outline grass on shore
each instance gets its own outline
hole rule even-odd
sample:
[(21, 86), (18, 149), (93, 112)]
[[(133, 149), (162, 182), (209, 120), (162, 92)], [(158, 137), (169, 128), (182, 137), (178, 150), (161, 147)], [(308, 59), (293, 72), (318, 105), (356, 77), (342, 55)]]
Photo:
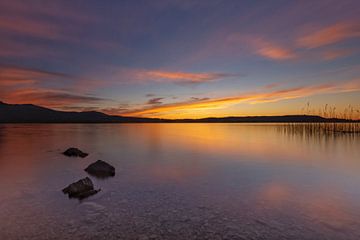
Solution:
[(316, 111), (312, 109), (309, 102), (302, 110), (302, 114), (307, 115), (318, 115), (326, 118), (326, 122), (306, 123), (288, 123), (282, 130), (289, 133), (296, 133), (317, 134), (327, 134), (325, 135), (334, 134), (360, 134), (360, 110), (356, 109), (350, 105), (346, 108), (341, 113), (337, 113), (336, 107), (331, 107), (327, 104), (322, 108)]

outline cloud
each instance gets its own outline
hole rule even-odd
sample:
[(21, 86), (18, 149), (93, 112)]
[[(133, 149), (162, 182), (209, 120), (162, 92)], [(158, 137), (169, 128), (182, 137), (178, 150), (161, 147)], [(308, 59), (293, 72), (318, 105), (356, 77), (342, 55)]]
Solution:
[(275, 60), (286, 60), (296, 58), (296, 55), (294, 51), (289, 48), (282, 46), (277, 45), (260, 39), (258, 39), (254, 41), (255, 52), (259, 55), (264, 57), (267, 58)]
[(360, 23), (338, 23), (333, 25), (320, 29), (305, 36), (303, 36), (297, 39), (297, 43), (299, 46), (311, 49), (337, 43), (344, 40), (356, 37), (360, 37)]
[[(237, 32), (229, 34), (227, 41), (229, 46), (233, 46), (233, 51), (238, 45), (243, 45), (247, 47), (246, 49), (255, 54), (271, 60), (282, 61), (293, 59), (304, 59), (313, 58), (323, 60), (332, 60), (350, 55), (357, 50), (351, 49), (331, 49), (330, 46), (325, 50), (317, 51), (315, 48), (326, 46), (337, 43), (350, 38), (360, 37), (360, 23), (348, 23), (338, 23), (304, 35), (300, 37), (291, 37), (289, 42), (281, 41), (281, 44), (272, 37), (269, 38), (261, 35), (244, 34)], [(309, 49), (316, 51), (305, 51)]]
[(98, 24), (104, 24), (104, 19), (92, 13), (87, 9), (77, 4), (71, 4), (59, 1), (32, 2), (13, 0), (0, 1), (0, 57), (45, 57), (58, 59), (59, 57), (66, 58), (75, 53), (67, 51), (70, 45), (76, 46), (78, 51), (82, 50), (111, 53), (119, 51), (124, 51), (124, 47), (117, 41), (112, 38), (107, 38), (102, 34), (92, 34), (86, 29), (91, 29)]
[(86, 23), (89, 22), (94, 22), (94, 18), (90, 14), (86, 14), (82, 11), (77, 11), (80, 9), (75, 7), (64, 3), (60, 1), (45, 2), (41, 2), (41, 4), (37, 4), (33, 2), (31, 3), (27, 1), (17, 0), (4, 0), (0, 2), (1, 12), (4, 16), (5, 14), (10, 15), (19, 15), (32, 17), (37, 16), (49, 17), (57, 19), (70, 19), (73, 21)]
[(360, 80), (357, 80), (338, 84), (325, 84), (309, 86), (296, 87), (270, 91), (247, 93), (242, 94), (242, 95), (208, 99), (192, 99), (188, 101), (166, 104), (159, 105), (123, 112), (124, 115), (133, 116), (159, 116), (176, 111), (185, 111), (203, 109), (211, 109), (224, 108), (236, 104), (245, 102), (251, 104), (255, 104), (280, 101), (282, 100), (300, 98), (308, 96), (329, 93), (359, 91), (360, 89)]
[(334, 60), (340, 58), (346, 57), (350, 55), (355, 52), (353, 49), (333, 49), (335, 50), (330, 49), (332, 50), (327, 50), (322, 53), (322, 58), (325, 60), (329, 60), (327, 61)]
[(238, 76), (240, 75), (238, 74), (220, 73), (210, 73), (212, 72), (206, 73), (199, 73), (183, 72), (171, 71), (149, 70), (145, 70), (147, 71), (142, 71), (138, 72), (138, 75), (140, 79), (159, 81), (161, 82), (163, 81), (167, 81), (183, 83), (200, 83), (213, 81), (231, 77)]
[[(71, 6), (61, 2), (52, 2), (30, 3), (26, 1), (8, 0), (0, 1), (0, 31), (7, 32), (12, 34), (16, 33), (17, 34), (45, 39), (58, 40), (74, 40), (73, 36), (76, 32), (77, 27), (83, 26), (87, 24), (96, 22), (95, 18), (90, 14), (87, 14), (83, 9), (79, 10), (75, 5)], [(69, 22), (73, 23), (70, 25), (65, 23)]]
[(124, 112), (128, 112), (129, 110), (130, 105), (125, 103), (126, 104), (119, 104), (119, 105), (115, 107), (111, 107), (98, 109), (100, 111), (110, 115), (120, 115)]
[(68, 77), (70, 76), (62, 73), (61, 73), (46, 71), (35, 69), (22, 67), (7, 65), (0, 65), (0, 86), (8, 86), (25, 85), (29, 85), (34, 84), (42, 80), (48, 79), (51, 78), (59, 78), (57, 77), (63, 78)]
[(148, 100), (147, 103), (147, 104), (151, 105), (155, 105), (162, 104), (161, 100), (165, 98), (159, 97), (157, 98), (153, 98)]
[(200, 101), (207, 100), (210, 98), (205, 97), (205, 98), (191, 97), (191, 100), (196, 101)]
[(49, 39), (57, 39), (66, 38), (66, 34), (62, 34), (58, 26), (54, 24), (47, 22), (36, 20), (24, 18), (17, 16), (6, 17), (2, 16), (0, 19), (0, 30), (4, 32), (4, 31), (13, 33), (17, 33), (34, 37)]
[(246, 46), (246, 50), (250, 51), (255, 54), (263, 57), (269, 59), (280, 61), (286, 60), (293, 59), (298, 57), (295, 51), (292, 47), (286, 46), (287, 45), (277, 43), (262, 36), (251, 35), (247, 34), (235, 33), (230, 33), (227, 39), (228, 45), (233, 46), (234, 49), (240, 45)]
[(0, 86), (8, 90), (10, 89), (12, 90), (18, 88), (29, 88), (29, 86), (38, 87), (51, 85), (54, 86), (61, 86), (61, 89), (66, 89), (78, 92), (85, 92), (90, 90), (95, 89), (104, 84), (104, 82), (98, 79), (94, 79), (83, 76), (74, 75), (61, 72), (49, 71), (41, 70), (41, 69), (25, 67), (13, 65), (0, 65)]
[[(23, 67), (11, 65), (0, 65), (0, 92), (1, 100), (12, 103), (31, 103), (49, 107), (53, 107), (60, 108), (65, 106), (70, 107), (74, 104), (89, 104), (98, 103), (109, 100), (90, 95), (86, 93), (86, 88), (82, 85), (85, 80), (79, 77), (57, 72), (46, 71), (39, 69)], [(53, 86), (58, 84), (58, 82), (61, 82), (61, 89), (46, 87), (50, 85)], [(91, 85), (91, 81), (86, 81), (86, 85)], [(65, 86), (69, 84), (69, 88)]]
[(107, 79), (111, 79), (112, 82), (116, 82), (129, 83), (145, 83), (152, 82), (165, 83), (188, 84), (198, 84), (215, 81), (223, 80), (228, 78), (240, 77), (244, 75), (237, 73), (211, 72), (197, 72), (175, 71), (158, 70), (148, 69), (127, 68), (123, 68), (117, 69), (113, 67), (109, 67), (104, 71), (106, 71)]
[(23, 89), (8, 93), (5, 99), (12, 103), (30, 103), (50, 107), (61, 107), (66, 106), (70, 104), (79, 104), (94, 103), (104, 101), (106, 101), (106, 99), (95, 97), (94, 96), (77, 94), (65, 91), (44, 89), (38, 88), (29, 88), (27, 89)]

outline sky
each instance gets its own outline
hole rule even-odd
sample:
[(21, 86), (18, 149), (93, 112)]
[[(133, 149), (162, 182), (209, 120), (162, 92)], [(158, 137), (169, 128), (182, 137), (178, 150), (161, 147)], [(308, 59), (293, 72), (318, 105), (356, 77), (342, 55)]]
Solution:
[(328, 112), (330, 108), (339, 114), (349, 108), (360, 109), (360, 1), (340, 0), (265, 1), (247, 0), (135, 0), (109, 1), (87, 0), (57, 1), (0, 0), (0, 101), (15, 104), (29, 103), (66, 111), (100, 111), (108, 114), (140, 117), (187, 118), (262, 115), (279, 115)]

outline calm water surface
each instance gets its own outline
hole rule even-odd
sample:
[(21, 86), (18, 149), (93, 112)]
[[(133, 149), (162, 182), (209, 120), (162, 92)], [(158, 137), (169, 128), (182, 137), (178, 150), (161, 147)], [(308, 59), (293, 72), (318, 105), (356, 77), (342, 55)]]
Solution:
[[(0, 125), (0, 239), (215, 239), (360, 239), (360, 137), (348, 136), (303, 136), (299, 134), (285, 134), (275, 125), (227, 124), (69, 124), (29, 124), (25, 125)], [(96, 188), (103, 189), (98, 194), (84, 200), (69, 199), (60, 191), (63, 187), (86, 176), (85, 166), (99, 159), (104, 160), (116, 167), (116, 177), (100, 180), (91, 176)], [(90, 154), (86, 159), (66, 158), (60, 153), (70, 146), (78, 147)]]

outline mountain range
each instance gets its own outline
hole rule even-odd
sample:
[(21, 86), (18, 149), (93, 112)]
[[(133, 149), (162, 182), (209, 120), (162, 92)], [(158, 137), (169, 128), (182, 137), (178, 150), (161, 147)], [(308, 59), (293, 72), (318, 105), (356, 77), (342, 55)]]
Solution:
[(341, 119), (329, 119), (318, 116), (306, 115), (295, 115), (273, 116), (259, 116), (233, 117), (213, 118), (191, 119), (178, 119), (174, 120), (154, 118), (149, 118), (129, 117), (109, 115), (101, 112), (92, 111), (80, 112), (59, 111), (31, 104), (8, 104), (0, 101), (0, 123), (157, 123), (161, 122), (176, 123), (246, 123), (257, 123), (266, 122), (270, 123), (291, 122), (345, 122), (349, 120)]

